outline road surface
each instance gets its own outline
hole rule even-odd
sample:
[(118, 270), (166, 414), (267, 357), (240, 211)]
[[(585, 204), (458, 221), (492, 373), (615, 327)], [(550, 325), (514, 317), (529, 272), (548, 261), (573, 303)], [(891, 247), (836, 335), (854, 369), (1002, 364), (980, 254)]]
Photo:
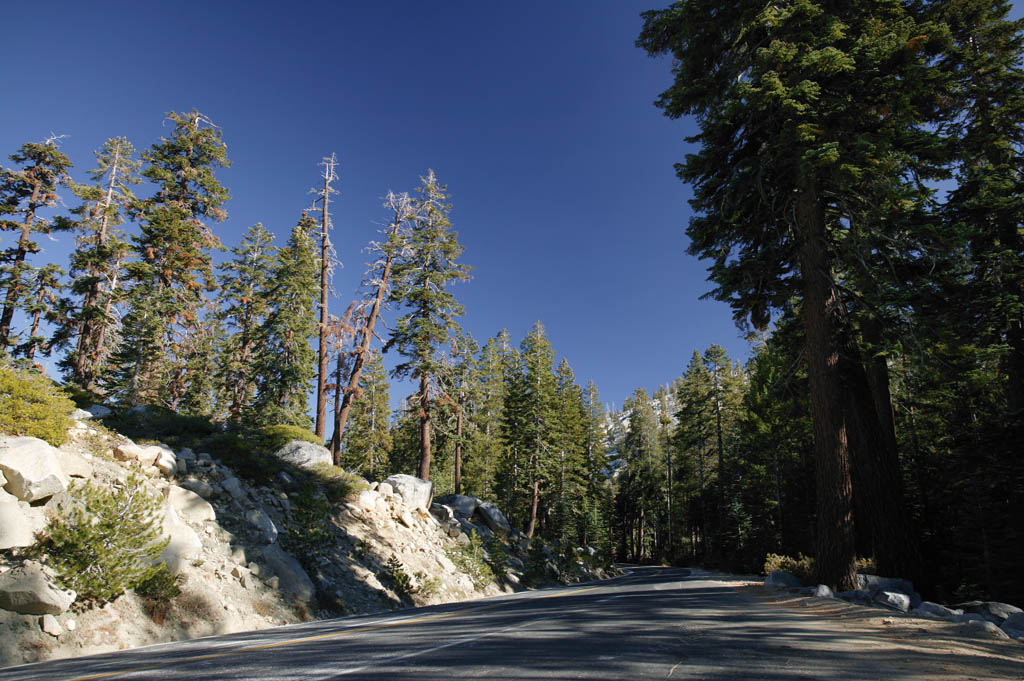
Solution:
[(676, 679), (793, 681), (799, 679), (904, 679), (936, 681), (974, 679), (1024, 679), (1024, 658), (1014, 643), (917, 640), (902, 618), (887, 630), (877, 619), (868, 626), (855, 618), (784, 605), (756, 589), (741, 587), (709, 573), (671, 568), (633, 568), (624, 576), (604, 582), (396, 612), (385, 615), (352, 617), (154, 646), (108, 654), (0, 669), (0, 681), (56, 680), (69, 681), (129, 680), (192, 681), (264, 680), (285, 681), (476, 679), (598, 679), (603, 680)]

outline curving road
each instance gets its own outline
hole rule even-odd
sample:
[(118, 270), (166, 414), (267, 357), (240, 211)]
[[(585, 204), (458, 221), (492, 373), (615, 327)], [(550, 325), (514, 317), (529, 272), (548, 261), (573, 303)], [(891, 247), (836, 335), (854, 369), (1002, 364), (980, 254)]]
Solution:
[(474, 679), (677, 679), (793, 681), (799, 679), (886, 679), (939, 680), (1024, 678), (1024, 656), (1017, 657), (1012, 643), (975, 643), (969, 660), (962, 649), (908, 643), (893, 632), (874, 634), (853, 630), (843, 618), (778, 606), (755, 590), (739, 588), (702, 571), (665, 568), (634, 568), (624, 576), (605, 582), (397, 612), (386, 615), (354, 617), (148, 647), (104, 655), (0, 669), (0, 681), (56, 680), (71, 681), (127, 680), (194, 681), (263, 680), (288, 681)]

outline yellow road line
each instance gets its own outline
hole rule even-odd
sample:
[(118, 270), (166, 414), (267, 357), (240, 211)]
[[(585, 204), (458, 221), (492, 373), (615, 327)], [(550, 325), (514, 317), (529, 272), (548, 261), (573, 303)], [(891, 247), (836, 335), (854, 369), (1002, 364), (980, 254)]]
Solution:
[[(324, 634), (247, 647), (219, 653), (213, 653), (189, 657), (174, 661), (71, 678), (66, 681), (93, 681), (121, 675), (170, 667), (177, 665), (220, 658), (281, 647), (336, 638), (349, 635), (432, 621), (499, 608), (509, 603), (505, 602), (496, 604), (417, 618), (410, 620), (403, 620)], [(575, 595), (607, 587), (603, 585), (579, 590), (537, 597), (529, 600), (540, 600)]]

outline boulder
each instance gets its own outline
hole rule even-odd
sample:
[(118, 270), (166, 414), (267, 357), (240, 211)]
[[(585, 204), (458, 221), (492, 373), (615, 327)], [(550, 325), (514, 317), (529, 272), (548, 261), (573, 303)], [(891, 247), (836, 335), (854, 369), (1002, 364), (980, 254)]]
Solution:
[(437, 520), (443, 524), (445, 524), (454, 519), (453, 509), (449, 506), (438, 503), (432, 503), (430, 507), (430, 512)]
[(93, 465), (88, 461), (77, 453), (59, 448), (56, 452), (59, 466), (64, 474), (69, 477), (87, 479), (91, 477), (93, 472)]
[(315, 594), (315, 588), (308, 575), (296, 559), (284, 551), (276, 544), (272, 544), (263, 548), (262, 553), (263, 561), (271, 573), (278, 581), (277, 587), (300, 601), (307, 602), (312, 600)]
[(279, 471), (274, 477), (274, 481), (277, 486), (285, 490), (297, 490), (299, 486), (295, 478), (285, 471)]
[(396, 495), (400, 496), (406, 505), (412, 508), (420, 508), (428, 512), (432, 501), (434, 485), (432, 481), (424, 481), (414, 476), (403, 474), (396, 474), (387, 478), (384, 482), (392, 487)]
[(213, 489), (209, 484), (202, 480), (195, 478), (188, 478), (180, 483), (181, 487), (192, 492), (205, 500), (213, 494)]
[(160, 555), (159, 560), (165, 563), (172, 574), (181, 574), (189, 563), (194, 559), (198, 557), (202, 550), (202, 543), (196, 532), (179, 518), (173, 506), (169, 503), (165, 503), (163, 509), (164, 515), (162, 527), (162, 532), (165, 537), (169, 537), (169, 544)]
[(369, 490), (362, 490), (356, 498), (356, 504), (358, 508), (364, 511), (371, 512), (375, 511), (377, 499), (379, 498), (375, 491)]
[(1024, 631), (1024, 613), (1019, 612), (1009, 615), (1003, 623), (1004, 627), (1009, 627), (1015, 629)]
[(167, 501), (175, 510), (178, 516), (190, 522), (202, 522), (216, 520), (216, 514), (211, 504), (203, 499), (200, 495), (188, 489), (174, 485), (168, 485), (164, 490), (164, 495)]
[(437, 499), (438, 502), (451, 507), (454, 513), (467, 518), (471, 517), (475, 513), (480, 502), (475, 496), (450, 494)]
[(958, 615), (963, 614), (963, 612), (958, 610), (954, 610), (933, 602), (929, 602), (925, 601), (920, 604), (913, 610), (912, 614), (924, 616), (925, 617), (950, 620)]
[(996, 625), (989, 621), (982, 619), (964, 622), (958, 629), (959, 634), (976, 638), (1001, 639), (1006, 639), (1010, 637), (1001, 629)]
[(413, 528), (415, 524), (414, 520), (407, 509), (403, 508), (398, 508), (395, 513), (395, 519), (407, 528)]
[(196, 461), (196, 453), (191, 449), (186, 447), (181, 449), (176, 452), (176, 456), (179, 462), (183, 461), (190, 462), (190, 463)]
[(489, 502), (484, 501), (480, 501), (475, 511), (475, 515), (483, 520), (488, 528), (501, 537), (507, 536), (511, 531), (511, 526), (505, 517), (495, 505)]
[(138, 461), (142, 447), (131, 442), (125, 442), (123, 443), (118, 443), (113, 449), (114, 458), (121, 461)]
[(260, 540), (266, 544), (272, 544), (277, 540), (279, 532), (278, 529), (270, 517), (262, 510), (255, 509), (247, 512), (245, 516), (247, 522), (256, 529), (260, 536)]
[(235, 476), (227, 476), (221, 483), (222, 489), (235, 499), (240, 500), (244, 499), (246, 495), (244, 490), (242, 489), (240, 481)]
[(53, 573), (35, 561), (27, 561), (20, 566), (0, 574), (0, 608), (22, 614), (32, 615), (59, 614), (67, 610), (76, 598), (76, 592), (57, 588)]
[(55, 616), (51, 614), (44, 614), (40, 620), (40, 627), (43, 632), (55, 637), (61, 636), (64, 632)]
[(954, 607), (961, 609), (967, 613), (972, 613), (980, 615), (986, 620), (993, 623), (998, 626), (1002, 624), (1010, 616), (1022, 613), (1022, 609), (1006, 603), (996, 602), (971, 601), (964, 603), (956, 604)]
[(764, 586), (779, 588), (800, 587), (801, 585), (800, 580), (793, 575), (787, 572), (779, 570), (776, 570), (771, 572), (766, 576)]
[(974, 613), (962, 613), (958, 615), (955, 615), (952, 619), (952, 621), (960, 623), (965, 623), (973, 621), (983, 622), (986, 621), (980, 614)]
[(379, 485), (376, 491), (380, 494), (386, 498), (388, 498), (394, 495), (394, 489), (389, 483), (385, 482)]
[(872, 592), (872, 603), (894, 610), (901, 612), (907, 612), (910, 608), (910, 597), (906, 594), (896, 591), (887, 591), (877, 590)]
[(818, 585), (804, 588), (800, 590), (800, 595), (821, 598), (835, 598), (834, 591), (826, 585), (820, 584)]
[(886, 577), (870, 574), (858, 574), (856, 575), (858, 589), (874, 590), (892, 592), (899, 592), (912, 597), (915, 593), (913, 583), (906, 579)]
[(161, 474), (169, 478), (176, 473), (178, 468), (176, 456), (172, 450), (161, 448), (154, 461), (154, 465), (160, 470)]
[(36, 543), (35, 533), (39, 532), (46, 526), (46, 519), (41, 509), (28, 507), (26, 503), (24, 507), (16, 500), (0, 501), (0, 550), (29, 547)]
[(56, 449), (43, 440), (32, 437), (2, 437), (0, 441), (0, 471), (8, 481), (3, 489), (23, 501), (31, 502), (47, 498), (66, 489), (69, 481), (60, 468)]
[(108, 417), (113, 413), (108, 407), (101, 405), (91, 405), (84, 410), (90, 414), (92, 418), (101, 419)]
[(77, 421), (85, 421), (93, 419), (93, 414), (91, 412), (81, 409), (75, 409), (70, 416), (73, 419)]
[(292, 440), (274, 452), (273, 456), (279, 460), (303, 469), (314, 469), (323, 464), (332, 465), (333, 459), (329, 450), (321, 445), (301, 440)]

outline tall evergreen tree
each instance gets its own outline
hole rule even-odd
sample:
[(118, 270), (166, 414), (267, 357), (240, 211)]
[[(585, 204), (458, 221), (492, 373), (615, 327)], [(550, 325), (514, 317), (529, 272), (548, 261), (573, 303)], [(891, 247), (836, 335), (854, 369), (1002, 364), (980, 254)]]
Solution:
[(675, 83), (657, 102), (670, 117), (696, 114), (701, 132), (691, 139), (702, 147), (677, 169), (681, 177), (694, 185), (694, 216), (688, 229), (692, 253), (712, 259), (711, 277), (717, 285), (713, 295), (732, 304), (739, 320), (751, 316), (756, 326), (765, 326), (770, 307), (781, 307), (794, 293), (801, 296), (814, 427), (818, 495), (816, 564), (820, 581), (846, 589), (854, 586), (854, 536), (846, 408), (839, 362), (848, 322), (839, 276), (855, 264), (842, 258), (846, 241), (878, 226), (857, 221), (861, 197), (876, 195), (867, 185), (898, 184), (924, 145), (923, 107), (930, 105), (931, 72), (925, 53), (942, 40), (942, 28), (920, 26), (901, 4), (858, 3), (830, 7), (810, 0), (783, 5), (725, 4), (709, 0), (683, 0), (664, 10), (647, 12), (638, 45), (653, 55), (671, 52), (676, 60)]
[(75, 225), (79, 232), (71, 259), (72, 293), (81, 297), (77, 310), (69, 316), (66, 333), (75, 339), (75, 345), (61, 364), (71, 380), (85, 389), (92, 389), (106, 369), (108, 357), (117, 345), (115, 306), (122, 297), (125, 262), (131, 247), (119, 228), (136, 200), (131, 187), (140, 181), (136, 175), (140, 163), (134, 157), (134, 148), (125, 137), (110, 138), (96, 153), (97, 167), (88, 173), (94, 184), (75, 184), (72, 191), (84, 201), (74, 212), (78, 216)]
[(222, 247), (204, 220), (223, 221), (227, 216), (222, 207), (230, 195), (215, 177), (214, 169), (230, 165), (220, 130), (202, 114), (195, 110), (184, 114), (169, 112), (168, 117), (175, 126), (169, 138), (162, 138), (142, 155), (146, 166), (141, 174), (159, 187), (155, 195), (139, 203), (135, 211), (141, 228), (133, 246), (139, 259), (129, 265), (130, 309), (124, 324), (133, 328), (118, 354), (119, 373), (112, 382), (123, 399), (130, 402), (161, 402), (176, 409), (191, 380), (206, 380), (190, 373), (194, 353), (203, 352), (199, 331), (208, 302), (204, 292), (215, 288), (210, 250)]
[(304, 213), (294, 228), (286, 245), (278, 251), (272, 277), (273, 283), (268, 292), (267, 313), (259, 334), (260, 344), (254, 355), (257, 394), (245, 421), (259, 425), (288, 424), (309, 429), (312, 424), (307, 412), (307, 401), (316, 371), (316, 357), (311, 343), (318, 333), (315, 306), (319, 294), (318, 261), (313, 238), (317, 228), (316, 221)]
[(265, 229), (261, 223), (257, 223), (248, 230), (239, 246), (232, 249), (233, 259), (221, 265), (220, 290), (220, 319), (230, 334), (219, 350), (218, 378), (226, 405), (228, 421), (236, 424), (241, 423), (243, 413), (255, 393), (256, 385), (255, 359), (262, 346), (262, 331), (269, 309), (268, 294), (272, 287), (271, 278), (277, 253), (273, 245), (273, 235)]
[(6, 354), (12, 342), (12, 324), (15, 312), (25, 297), (31, 267), (27, 257), (38, 252), (40, 247), (32, 238), (33, 234), (49, 234), (52, 230), (68, 230), (71, 225), (66, 218), (47, 219), (40, 214), (41, 209), (56, 206), (58, 202), (58, 189), (69, 182), (68, 170), (72, 165), (66, 155), (57, 148), (57, 138), (51, 138), (42, 143), (26, 143), (8, 157), (21, 168), (0, 168), (0, 231), (9, 231), (18, 234), (14, 244), (0, 251), (0, 287), (4, 292), (3, 306), (0, 312), (0, 353)]
[(397, 320), (385, 348), (395, 347), (407, 359), (395, 367), (393, 375), (400, 378), (411, 377), (417, 381), (421, 444), (418, 476), (426, 481), (430, 479), (432, 408), (431, 401), (432, 383), (442, 365), (439, 350), (451, 333), (459, 328), (454, 318), (462, 314), (462, 307), (448, 290), (451, 283), (469, 278), (468, 267), (456, 261), (463, 250), (451, 226), (445, 186), (439, 184), (432, 170), (427, 172), (416, 200), (416, 216), (411, 227), (404, 257), (393, 267), (394, 286), (388, 299), (405, 307), (407, 312)]
[[(24, 301), (21, 306), (28, 317), (29, 324), (27, 337), (15, 347), (12, 354), (24, 356), (30, 362), (34, 360), (36, 352), (40, 350), (46, 355), (50, 354), (54, 344), (59, 344), (64, 340), (59, 331), (60, 326), (70, 312), (71, 302), (61, 296), (64, 287), (61, 278), (65, 273), (56, 265), (50, 264), (40, 268), (34, 268), (27, 287)], [(58, 335), (51, 339), (42, 334), (42, 323), (45, 321), (58, 327)]]
[(340, 465), (369, 479), (376, 479), (388, 470), (390, 452), (392, 448), (392, 434), (390, 428), (389, 383), (381, 355), (373, 352), (360, 379), (360, 399), (353, 403), (350, 422), (342, 440)]

